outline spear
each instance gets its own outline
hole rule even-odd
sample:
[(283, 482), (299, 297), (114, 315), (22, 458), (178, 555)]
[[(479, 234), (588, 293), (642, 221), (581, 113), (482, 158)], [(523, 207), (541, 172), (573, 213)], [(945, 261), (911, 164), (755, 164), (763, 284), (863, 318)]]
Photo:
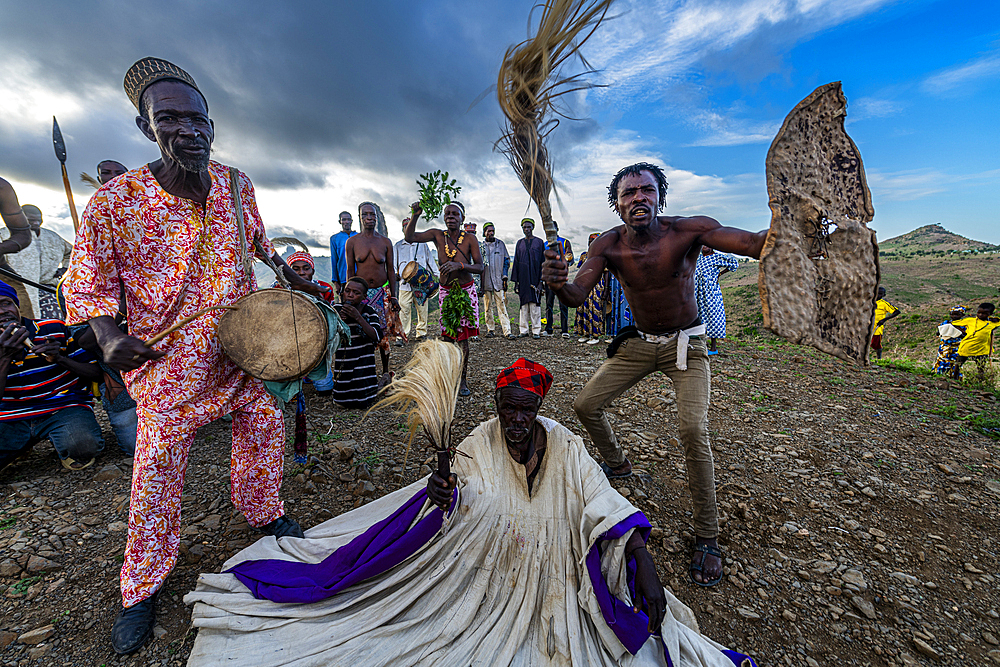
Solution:
[(74, 226), (75, 233), (79, 227), (79, 220), (72, 193), (71, 186), (66, 166), (66, 161), (67, 157), (64, 140), (55, 116), (53, 116), (53, 144), (57, 159), (60, 161), (63, 181)]

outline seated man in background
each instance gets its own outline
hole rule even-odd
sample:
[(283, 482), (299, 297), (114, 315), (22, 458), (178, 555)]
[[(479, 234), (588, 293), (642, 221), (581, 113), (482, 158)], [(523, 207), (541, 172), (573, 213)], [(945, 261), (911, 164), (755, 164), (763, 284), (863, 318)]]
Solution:
[(92, 355), (80, 347), (65, 324), (58, 320), (33, 320), (21, 317), (18, 295), (10, 285), (0, 281), (0, 470), (41, 440), (50, 439), (65, 469), (80, 470), (89, 466), (104, 446), (101, 430), (94, 416), (88, 384), (100, 380), (101, 373)]
[[(298, 251), (293, 253), (287, 258), (286, 262), (291, 269), (300, 277), (306, 281), (320, 286), (323, 291), (321, 295), (324, 300), (329, 303), (334, 303), (336, 294), (333, 286), (323, 281), (313, 280), (315, 272), (315, 261), (310, 253), (303, 251)], [(277, 287), (279, 283), (275, 282), (271, 287)]]

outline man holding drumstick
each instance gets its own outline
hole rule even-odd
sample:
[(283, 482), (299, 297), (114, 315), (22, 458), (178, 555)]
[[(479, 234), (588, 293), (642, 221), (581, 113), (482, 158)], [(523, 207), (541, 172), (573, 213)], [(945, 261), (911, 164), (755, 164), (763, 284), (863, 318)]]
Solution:
[[(283, 417), (261, 381), (244, 374), (223, 352), (216, 330), (220, 311), (215, 311), (170, 334), (152, 350), (142, 342), (202, 308), (228, 305), (257, 289), (246, 253), (269, 256), (295, 288), (319, 296), (320, 286), (302, 280), (275, 254), (258, 213), (250, 180), (243, 174), (209, 160), (214, 131), (206, 100), (189, 74), (167, 61), (145, 57), (130, 68), (124, 80), (125, 91), (139, 112), (135, 123), (147, 138), (158, 144), (162, 158), (114, 179), (95, 192), (84, 213), (64, 285), (69, 323), (89, 322), (107, 364), (124, 372), (126, 387), (137, 403), (138, 428), (127, 540), (121, 576), (123, 608), (112, 627), (112, 646), (121, 655), (136, 652), (153, 634), (156, 595), (177, 559), (180, 531), (181, 495), (188, 454), (196, 429), (228, 413), (232, 413), (232, 501), (250, 524), (275, 537), (303, 535), (297, 523), (286, 517), (279, 493), (282, 478), (284, 433)], [(124, 287), (131, 336), (122, 332), (113, 321), (119, 307), (119, 280)], [(238, 184), (238, 200), (230, 187), (233, 176)]]

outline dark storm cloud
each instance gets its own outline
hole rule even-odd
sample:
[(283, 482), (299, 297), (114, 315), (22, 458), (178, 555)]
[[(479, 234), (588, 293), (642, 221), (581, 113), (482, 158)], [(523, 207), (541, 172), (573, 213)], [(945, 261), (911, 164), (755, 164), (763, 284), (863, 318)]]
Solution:
[[(217, 131), (215, 153), (247, 170), (259, 186), (294, 187), (323, 184), (322, 165), (329, 163), (399, 174), (442, 168), (475, 175), (490, 157), (501, 119), (492, 94), (470, 109), (470, 104), (493, 83), (505, 47), (524, 38), (530, 3), (494, 0), (472, 4), (460, 2), (283, 3), (265, 2), (196, 2), (6, 3), (0, 33), (0, 57), (6, 64), (21, 63), (32, 72), (32, 85), (76, 97), (87, 113), (62, 120), (72, 171), (93, 171), (98, 160), (112, 157), (132, 167), (157, 157), (156, 147), (140, 135), (133, 122), (135, 113), (121, 89), (125, 70), (138, 58), (152, 54), (172, 61), (192, 73), (208, 100)], [(5, 175), (52, 186), (54, 157), (46, 128), (16, 126), (0, 117), (0, 144)], [(1, 82), (0, 95), (19, 94)]]

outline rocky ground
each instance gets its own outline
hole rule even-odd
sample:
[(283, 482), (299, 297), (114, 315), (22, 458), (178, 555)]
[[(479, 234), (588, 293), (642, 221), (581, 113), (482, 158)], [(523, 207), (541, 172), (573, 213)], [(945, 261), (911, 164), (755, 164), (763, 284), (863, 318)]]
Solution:
[[(671, 381), (652, 375), (615, 402), (609, 415), (631, 455), (645, 473), (619, 487), (657, 525), (650, 543), (664, 583), (696, 612), (702, 631), (722, 643), (753, 655), (760, 665), (1000, 665), (1000, 611), (998, 545), (1000, 481), (999, 411), (997, 394), (891, 368), (858, 368), (743, 327), (713, 360), (711, 426), (728, 577), (718, 588), (702, 589), (690, 583), (686, 571), (692, 539), (683, 454), (676, 440), (676, 416)], [(182, 554), (160, 600), (156, 640), (136, 656), (118, 659), (110, 649), (109, 630), (120, 603), (118, 576), (125, 541), (131, 467), (106, 428), (109, 449), (90, 470), (63, 471), (46, 442), (0, 477), (0, 665), (183, 665), (191, 646), (190, 609), (181, 602), (201, 571), (217, 571), (225, 560), (259, 537), (231, 507), (227, 483), (230, 425), (219, 421), (202, 429), (192, 450), (183, 500)], [(283, 492), (289, 512), (309, 527), (426, 474), (422, 453), (412, 452), (404, 469), (403, 420), (386, 412), (363, 417), (309, 394), (310, 463), (303, 468), (287, 456)], [(492, 413), (491, 386), (498, 370), (522, 354), (548, 365), (557, 380), (541, 412), (582, 433), (570, 404), (602, 359), (605, 347), (561, 339), (495, 339), (472, 343), (471, 397), (460, 401), (456, 431), (461, 434)], [(394, 360), (404, 360), (409, 351), (394, 349)]]

